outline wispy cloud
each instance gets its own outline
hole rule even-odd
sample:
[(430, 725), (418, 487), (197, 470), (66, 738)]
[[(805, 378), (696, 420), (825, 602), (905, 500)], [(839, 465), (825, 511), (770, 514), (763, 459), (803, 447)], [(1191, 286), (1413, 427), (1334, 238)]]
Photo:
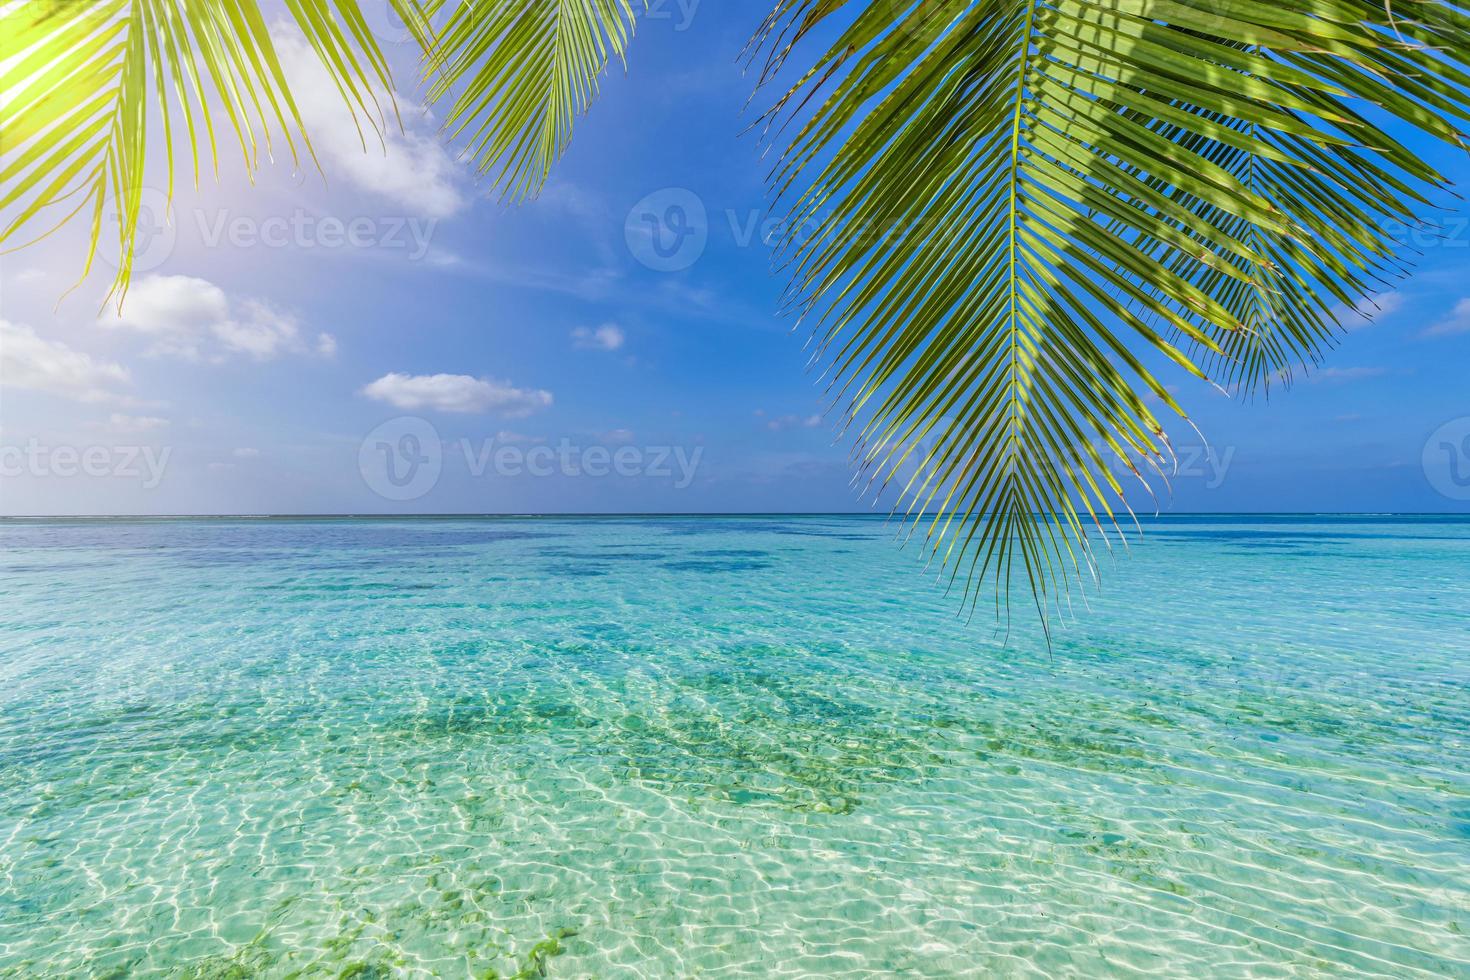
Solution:
[(1449, 315), (1423, 332), (1421, 336), (1428, 338), (1436, 338), (1461, 334), (1470, 332), (1470, 297), (1465, 297), (1458, 302)]
[(38, 336), (31, 327), (0, 320), (0, 386), (49, 393), (85, 403), (113, 402), (127, 403), (133, 400), (117, 390), (131, 381), (128, 370), (119, 364), (97, 360), (58, 341), (51, 341)]
[(1321, 369), (1309, 375), (1306, 379), (1312, 383), (1325, 383), (1336, 384), (1347, 383), (1379, 377), (1388, 373), (1388, 369), (1383, 367), (1351, 367), (1341, 368), (1333, 367)]
[(106, 427), (109, 431), (120, 434), (139, 434), (145, 432), (153, 431), (169, 426), (171, 421), (164, 418), (152, 416), (137, 416), (118, 413), (112, 413), (109, 417)]
[(785, 431), (800, 428), (820, 428), (823, 424), (823, 418), (819, 415), (798, 416), (792, 413), (768, 419), (765, 426), (771, 431)]
[(361, 394), (405, 411), (428, 410), (464, 414), (494, 413), (509, 418), (523, 417), (553, 405), (553, 395), (546, 390), (518, 388), (507, 382), (469, 376), (444, 374), (415, 376), (399, 373), (391, 373), (363, 387)]
[(227, 350), (234, 352), (242, 352), (258, 359), (268, 359), (287, 349), (301, 349), (299, 328), (295, 318), (258, 301), (250, 301), (245, 304), (245, 313), (240, 319), (225, 319), (213, 325), (213, 332)]
[(573, 344), (577, 349), (588, 350), (615, 351), (623, 347), (626, 339), (625, 334), (621, 327), (614, 323), (606, 323), (595, 328), (579, 327), (572, 331)]
[(494, 438), (497, 443), (508, 444), (521, 444), (538, 443), (546, 441), (545, 436), (530, 435), (508, 430), (499, 430)]
[(1353, 306), (1341, 306), (1334, 313), (1348, 331), (1365, 329), (1390, 317), (1402, 309), (1405, 303), (1405, 297), (1399, 292), (1388, 292), (1375, 297), (1366, 298)]

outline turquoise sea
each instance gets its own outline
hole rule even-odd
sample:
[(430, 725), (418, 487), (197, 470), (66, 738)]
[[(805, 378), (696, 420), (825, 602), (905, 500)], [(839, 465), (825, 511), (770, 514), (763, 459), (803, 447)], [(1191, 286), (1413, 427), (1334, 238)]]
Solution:
[(1470, 976), (1470, 520), (1446, 518), (1181, 517), (1150, 522), (1047, 648), (1020, 604), (1008, 639), (988, 609), (967, 623), (882, 521), (847, 517), (326, 520), (17, 520), (0, 522), (0, 976), (419, 977)]

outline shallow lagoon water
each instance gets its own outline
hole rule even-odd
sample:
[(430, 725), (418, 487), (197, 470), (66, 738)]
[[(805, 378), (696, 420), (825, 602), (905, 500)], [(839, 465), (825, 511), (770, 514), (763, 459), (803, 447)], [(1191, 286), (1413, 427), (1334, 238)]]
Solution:
[(880, 521), (840, 517), (427, 520), (0, 521), (0, 976), (1179, 976), (1470, 976), (1470, 521), (1422, 518), (1174, 518), (1151, 523), (1047, 650), (1020, 606), (1008, 639), (983, 611), (968, 624)]

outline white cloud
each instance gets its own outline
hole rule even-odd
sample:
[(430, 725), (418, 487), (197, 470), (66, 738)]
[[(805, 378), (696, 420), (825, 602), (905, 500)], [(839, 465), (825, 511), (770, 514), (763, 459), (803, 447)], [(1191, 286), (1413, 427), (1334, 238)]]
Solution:
[(658, 287), (666, 300), (678, 307), (691, 307), (705, 312), (713, 309), (720, 303), (720, 298), (714, 290), (704, 287), (691, 286), (681, 280), (665, 279)]
[(1371, 298), (1365, 298), (1352, 307), (1340, 307), (1336, 312), (1337, 317), (1349, 331), (1364, 329), (1375, 323), (1391, 316), (1403, 307), (1405, 299), (1401, 293), (1390, 292)]
[[(360, 188), (384, 198), (418, 215), (440, 219), (456, 213), (467, 205), (461, 169), (430, 127), (411, 119), (412, 98), (394, 92), (393, 96), (403, 112), (406, 131), (401, 131), (390, 107), (380, 124), (381, 138), (366, 119), (360, 131), (351, 111), (308, 43), (293, 30), (278, 27), (273, 33), (280, 59), (314, 149), (323, 158), (329, 176), (339, 175)], [(389, 106), (388, 93), (379, 94), (383, 106)]]
[(270, 359), (283, 350), (300, 349), (300, 335), (296, 319), (257, 301), (248, 301), (245, 305), (245, 315), (240, 319), (225, 319), (213, 325), (212, 331), (228, 350), (246, 353), (258, 359)]
[(1421, 336), (1428, 337), (1439, 337), (1450, 336), (1470, 332), (1470, 297), (1466, 297), (1458, 302), (1449, 316), (1427, 329)]
[(596, 328), (579, 327), (572, 331), (574, 348), (588, 350), (614, 351), (620, 349), (625, 343), (625, 333), (616, 323), (606, 323)]
[(538, 206), (562, 211), (567, 214), (584, 220), (590, 225), (601, 225), (610, 217), (610, 210), (603, 198), (590, 189), (563, 178), (554, 182), (544, 190), (537, 200)]
[(635, 435), (631, 430), (625, 429), (616, 429), (602, 434), (600, 438), (603, 443), (609, 445), (624, 445), (632, 443), (635, 439)]
[(1324, 368), (1309, 375), (1308, 380), (1315, 383), (1343, 383), (1379, 377), (1387, 373), (1387, 368), (1379, 367), (1350, 367), (1346, 368)]
[[(194, 276), (148, 276), (131, 287), (121, 310), (104, 313), (97, 322), (106, 328), (131, 330), (153, 339), (151, 354), (200, 359), (207, 351), (215, 359), (227, 353), (243, 353), (262, 361), (287, 353), (304, 353), (308, 350), (296, 317), (258, 300), (245, 300), (235, 305), (219, 286)], [(336, 340), (326, 333), (318, 335), (314, 350), (322, 356), (332, 356), (336, 350)]]
[(232, 454), (235, 458), (244, 459), (252, 459), (260, 457), (260, 450), (253, 448), (244, 447), (233, 450)]
[(473, 414), (493, 412), (508, 418), (523, 417), (553, 404), (553, 396), (549, 391), (513, 387), (510, 383), (462, 375), (441, 374), (416, 376), (397, 373), (391, 373), (363, 387), (362, 394), (407, 411), (426, 409), (452, 413)]
[(208, 281), (188, 276), (162, 276), (152, 275), (132, 284), (119, 311), (111, 308), (99, 317), (99, 325), (115, 329), (126, 328), (151, 337), (154, 342), (151, 352), (194, 359), (200, 356), (200, 340), (217, 324), (229, 318), (229, 302), (223, 290)]
[(62, 343), (39, 337), (32, 328), (0, 319), (0, 386), (51, 393), (83, 402), (129, 401), (115, 391), (116, 386), (129, 384), (130, 378), (127, 369), (118, 364), (99, 361)]
[(448, 269), (455, 268), (465, 265), (465, 260), (460, 255), (446, 249), (435, 249), (426, 256), (427, 264), (435, 267)]
[(106, 427), (113, 432), (123, 434), (134, 434), (151, 431), (165, 427), (170, 424), (169, 420), (164, 418), (148, 416), (135, 416), (118, 413), (111, 413)]
[(798, 428), (817, 428), (823, 425), (823, 420), (820, 415), (800, 416), (790, 414), (770, 419), (767, 423), (767, 428), (773, 431), (783, 431)]

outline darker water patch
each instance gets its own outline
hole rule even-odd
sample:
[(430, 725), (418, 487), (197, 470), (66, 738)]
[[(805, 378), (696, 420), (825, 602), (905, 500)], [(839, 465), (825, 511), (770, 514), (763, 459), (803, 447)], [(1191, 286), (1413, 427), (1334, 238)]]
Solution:
[(1403, 543), (1443, 541), (1470, 542), (1465, 536), (1429, 534), (1402, 534), (1372, 531), (1291, 529), (1287, 530), (1273, 530), (1248, 528), (1234, 529), (1198, 529), (1184, 530), (1154, 527), (1146, 529), (1145, 533), (1159, 540), (1180, 541), (1197, 541), (1248, 545), (1262, 543), (1309, 545), (1327, 542), (1393, 541)]
[(417, 593), (438, 590), (440, 585), (424, 583), (360, 582), (315, 582), (308, 581), (299, 583), (293, 582), (265, 584), (256, 587), (261, 591), (281, 591), (305, 595), (348, 594), (379, 597), (397, 594)]
[(602, 577), (609, 575), (609, 570), (604, 567), (585, 565), (556, 565), (552, 573), (558, 577), (577, 578)]
[(772, 533), (790, 536), (817, 537), (835, 540), (852, 541), (868, 541), (873, 539), (872, 535), (853, 534), (848, 532), (822, 531), (806, 529), (780, 529)]
[(696, 559), (690, 559), (663, 563), (660, 567), (673, 571), (711, 574), (716, 573), (733, 573), (764, 570), (772, 567), (772, 563), (750, 559), (704, 560)]
[(566, 549), (547, 549), (540, 553), (543, 558), (563, 559), (577, 561), (611, 561), (654, 562), (663, 560), (669, 557), (667, 553), (642, 551), (603, 551), (591, 552)]
[(121, 565), (120, 561), (96, 559), (82, 562), (56, 562), (48, 563), (26, 562), (7, 564), (0, 564), (0, 574), (59, 573), (80, 572), (89, 573), (98, 568)]
[(744, 536), (766, 534), (857, 540), (869, 540), (871, 535), (854, 532), (851, 522), (840, 523), (752, 518), (704, 518), (695, 520), (658, 520), (639, 522), (641, 526), (670, 535), (691, 536), (715, 534)]

